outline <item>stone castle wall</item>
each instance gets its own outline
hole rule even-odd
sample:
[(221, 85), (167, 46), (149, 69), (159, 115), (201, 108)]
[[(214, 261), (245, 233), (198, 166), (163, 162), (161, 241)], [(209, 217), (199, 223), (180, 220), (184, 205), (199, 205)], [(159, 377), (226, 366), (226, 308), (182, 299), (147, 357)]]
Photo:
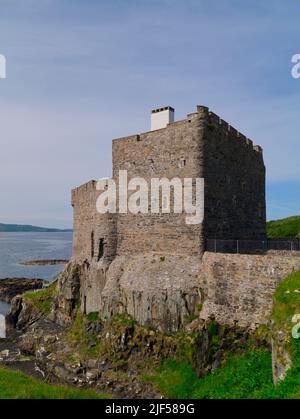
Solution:
[(206, 319), (213, 314), (219, 323), (232, 325), (237, 324), (243, 327), (249, 327), (254, 328), (262, 324), (268, 324), (273, 304), (273, 295), (279, 283), (294, 272), (300, 269), (300, 254), (284, 254), (273, 252), (271, 254), (259, 255), (222, 254), (206, 252), (202, 260), (201, 271), (199, 277), (199, 284), (202, 284), (205, 294), (203, 306), (200, 317)]
[(91, 181), (77, 188), (72, 191), (73, 221), (73, 257), (77, 257), (82, 256), (87, 258), (91, 258), (91, 237), (96, 224), (96, 181)]
[(206, 108), (200, 105), (196, 113), (188, 115), (187, 119), (170, 124), (166, 128), (120, 139), (113, 140), (113, 179), (118, 183), (119, 170), (127, 170), (129, 182), (132, 177), (140, 177), (146, 180), (149, 186), (151, 178), (205, 178), (205, 216), (203, 225), (186, 225), (186, 214), (133, 214), (101, 215), (96, 213), (96, 200), (99, 193), (95, 189), (96, 182), (92, 181), (74, 190), (72, 194), (72, 202), (74, 209), (74, 255), (83, 254), (88, 257), (99, 251), (99, 240), (103, 241), (108, 259), (112, 260), (115, 255), (155, 252), (173, 253), (176, 247), (176, 253), (197, 255), (203, 253), (205, 238), (232, 239), (259, 239), (265, 237), (266, 210), (265, 205), (265, 169), (261, 149)]
[(252, 141), (247, 138), (207, 109), (206, 114), (206, 122), (204, 136), (204, 167), (205, 189), (205, 234), (206, 238), (229, 239), (264, 239), (266, 235), (265, 175), (265, 169), (262, 150), (259, 146), (253, 146)]
[(154, 326), (166, 332), (175, 332), (186, 325), (189, 319), (194, 318), (206, 320), (213, 317), (221, 324), (254, 329), (263, 324), (268, 324), (273, 304), (273, 294), (278, 284), (289, 275), (300, 268), (300, 255), (275, 254), (255, 255), (222, 254), (205, 252), (202, 258), (198, 256), (153, 254), (122, 255), (115, 258), (106, 271), (103, 268), (102, 262), (98, 263), (94, 261), (89, 263), (83, 259), (75, 258), (70, 264), (80, 272), (80, 296), (75, 298), (73, 294), (77, 292), (73, 274), (69, 274), (70, 266), (60, 278), (60, 306), (57, 312), (58, 317), (65, 318), (70, 316), (70, 306), (72, 301), (80, 299), (83, 312), (100, 312), (100, 316), (103, 321), (109, 320), (116, 313), (128, 313), (141, 324)]
[(73, 257), (84, 257), (91, 261), (97, 261), (104, 260), (108, 264), (113, 260), (116, 254), (117, 246), (117, 218), (116, 214), (99, 214), (96, 209), (96, 201), (99, 193), (96, 189), (96, 181), (91, 181), (72, 191), (72, 204), (74, 209), (73, 222)]
[[(170, 180), (177, 177), (181, 179), (188, 178), (203, 178), (203, 166), (202, 162), (203, 154), (201, 137), (203, 121), (198, 117), (191, 120), (185, 120), (170, 124), (167, 128), (113, 141), (113, 178), (118, 180), (119, 170), (128, 170), (128, 181), (133, 177), (142, 177), (150, 186), (151, 178), (166, 178)], [(199, 254), (203, 249), (202, 225), (186, 225), (186, 214), (150, 214), (119, 214), (118, 219), (118, 255), (148, 252), (159, 252), (174, 253), (175, 247), (177, 253), (192, 254)]]
[[(261, 149), (201, 105), (196, 113), (188, 115), (187, 119), (170, 124), (166, 128), (120, 139), (113, 141), (113, 179), (118, 183), (119, 170), (127, 170), (129, 182), (133, 177), (141, 177), (149, 183), (151, 178), (205, 178), (205, 216), (203, 225), (186, 225), (186, 214), (99, 214), (96, 210), (96, 201), (100, 192), (96, 190), (96, 182), (92, 181), (72, 191), (74, 218), (73, 262), (84, 264), (79, 287), (82, 312), (100, 311), (102, 317), (108, 318), (116, 312), (127, 311), (143, 324), (152, 322), (166, 330), (176, 330), (183, 324), (186, 317), (195, 314), (196, 306), (203, 303), (203, 315), (215, 314), (220, 317), (224, 311), (224, 321), (230, 321), (230, 311), (235, 309), (234, 302), (242, 299), (236, 312), (236, 318), (249, 308), (237, 290), (244, 290), (246, 301), (252, 294), (255, 307), (250, 319), (262, 318), (262, 301), (270, 301), (268, 293), (280, 276), (267, 282), (268, 272), (264, 278), (265, 267), (262, 261), (262, 300), (256, 291), (255, 271), (251, 272), (251, 285), (239, 288), (237, 280), (244, 284), (247, 279), (247, 264), (243, 264), (244, 270), (234, 271), (224, 265), (224, 270), (228, 272), (220, 282), (213, 257), (206, 253), (203, 260), (205, 238), (238, 239), (265, 238), (265, 171)], [(218, 297), (218, 287), (222, 283), (221, 288), (228, 290), (223, 306)], [(204, 293), (208, 299), (202, 301)]]

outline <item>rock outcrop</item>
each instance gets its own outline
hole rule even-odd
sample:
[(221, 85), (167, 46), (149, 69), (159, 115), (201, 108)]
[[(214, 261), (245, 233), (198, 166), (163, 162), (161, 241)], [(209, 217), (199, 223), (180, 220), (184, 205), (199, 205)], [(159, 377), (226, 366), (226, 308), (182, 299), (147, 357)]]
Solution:
[(40, 289), (45, 285), (46, 281), (42, 279), (38, 279), (16, 278), (7, 278), (5, 279), (0, 279), (0, 300), (10, 303), (13, 298), (18, 295), (22, 294), (27, 291), (35, 290)]
[[(150, 326), (155, 329), (154, 334), (161, 333), (174, 336), (181, 331), (192, 330), (202, 334), (201, 346), (197, 349), (198, 356), (197, 369), (213, 368), (220, 364), (221, 352), (215, 354), (212, 362), (208, 363), (207, 357), (210, 352), (205, 326), (214, 318), (219, 328), (218, 336), (222, 335), (222, 327), (229, 331), (239, 329), (243, 331), (243, 338), (261, 325), (269, 325), (273, 304), (274, 292), (283, 279), (300, 268), (300, 257), (280, 254), (252, 255), (226, 255), (206, 252), (202, 259), (195, 256), (147, 254), (128, 256), (118, 256), (109, 264), (104, 266), (101, 261), (96, 263), (83, 258), (73, 258), (59, 277), (53, 293), (47, 315), (21, 296), (14, 299), (12, 303), (12, 309), (8, 317), (8, 322), (19, 329), (26, 329), (31, 325), (37, 325), (44, 318), (58, 327), (71, 328), (79, 313), (85, 320), (92, 314), (101, 320), (102, 328), (117, 316), (129, 316), (142, 327)], [(274, 381), (282, 380), (292, 364), (290, 353), (286, 345), (290, 333), (277, 324), (272, 333), (273, 365)], [(99, 324), (96, 329), (89, 329), (92, 335), (97, 337), (100, 333), (103, 341), (114, 346), (114, 355), (118, 352), (118, 345), (123, 345), (128, 340), (133, 347), (129, 346), (127, 350), (141, 352), (144, 340), (133, 343), (129, 329), (114, 344), (114, 334), (102, 335)], [(297, 295), (299, 286), (294, 285), (290, 292), (288, 289), (284, 295)], [(147, 345), (155, 345), (150, 338)], [(28, 334), (27, 348), (31, 338)], [(233, 348), (231, 344), (226, 347)]]
[(69, 263), (59, 277), (57, 284), (57, 295), (54, 301), (54, 304), (50, 316), (52, 320), (61, 325), (70, 325), (74, 319), (74, 316), (77, 308), (80, 303), (80, 296), (81, 282), (84, 280), (85, 274), (89, 266), (85, 261), (76, 262), (74, 261)]
[(6, 324), (9, 329), (13, 329), (16, 328), (20, 330), (28, 328), (32, 324), (34, 323), (42, 317), (43, 317), (43, 313), (39, 310), (31, 303), (22, 297), (22, 295), (17, 295), (19, 296), (14, 297), (11, 303), (11, 308), (9, 312), (6, 317)]
[(171, 255), (163, 256), (146, 254), (130, 257), (118, 257), (111, 265), (106, 275), (107, 280), (100, 297), (101, 311), (100, 316), (105, 319), (110, 319), (115, 313), (128, 313), (141, 324), (153, 326), (165, 331), (176, 332), (185, 324), (187, 318), (196, 316), (199, 312), (203, 297), (200, 287), (198, 275), (201, 264), (201, 259), (194, 256), (175, 256)]
[(281, 281), (293, 272), (300, 269), (300, 257), (280, 254), (252, 255), (243, 255), (221, 254), (206, 252), (203, 257), (193, 256), (149, 253), (129, 256), (118, 256), (108, 265), (75, 257), (68, 265), (58, 280), (58, 295), (55, 305), (54, 318), (61, 324), (70, 324), (74, 316), (75, 307), (79, 304), (83, 314), (98, 312), (102, 320), (109, 320), (114, 314), (127, 313), (141, 324), (154, 326), (165, 332), (175, 332), (184, 326), (188, 318), (196, 317), (207, 321), (212, 315), (221, 324), (254, 329), (263, 324), (268, 324), (272, 309), (274, 292)]
[(19, 339), (18, 346), (22, 354), (33, 358), (38, 369), (47, 380), (81, 386), (86, 385), (95, 387), (102, 392), (123, 398), (161, 398), (162, 396), (143, 378), (145, 374), (150, 374), (165, 360), (170, 358), (182, 363), (186, 363), (194, 367), (200, 377), (204, 376), (222, 364), (229, 350), (232, 354), (251, 343), (254, 347), (263, 345), (266, 343), (251, 338), (251, 332), (243, 329), (218, 325), (212, 318), (206, 322), (195, 320), (186, 325), (185, 329), (172, 335), (164, 333), (152, 327), (141, 326), (130, 316), (126, 314), (116, 314), (108, 322), (103, 322), (95, 317), (81, 315), (77, 309), (75, 318), (70, 326), (66, 328), (60, 327), (45, 315), (27, 325)]

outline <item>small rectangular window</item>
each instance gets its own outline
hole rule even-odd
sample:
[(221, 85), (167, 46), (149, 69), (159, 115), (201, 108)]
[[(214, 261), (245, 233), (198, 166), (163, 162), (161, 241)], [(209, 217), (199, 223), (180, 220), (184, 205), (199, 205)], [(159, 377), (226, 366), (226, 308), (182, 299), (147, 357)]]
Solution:
[(179, 165), (181, 169), (182, 168), (186, 166), (186, 161), (183, 157), (182, 159), (181, 157)]

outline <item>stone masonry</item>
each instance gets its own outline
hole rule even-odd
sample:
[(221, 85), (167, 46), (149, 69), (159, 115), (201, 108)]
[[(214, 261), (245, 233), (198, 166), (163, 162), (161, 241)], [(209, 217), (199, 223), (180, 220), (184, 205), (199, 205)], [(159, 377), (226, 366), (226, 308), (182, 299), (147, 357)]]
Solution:
[(104, 245), (103, 259), (111, 262), (115, 255), (127, 254), (131, 255), (146, 252), (168, 252), (181, 254), (200, 255), (204, 252), (204, 238), (231, 239), (259, 239), (265, 237), (266, 210), (265, 205), (265, 170), (261, 147), (253, 146), (252, 142), (203, 106), (198, 106), (196, 113), (188, 115), (187, 119), (169, 124), (166, 128), (119, 139), (113, 141), (113, 179), (118, 180), (119, 170), (128, 170), (128, 181), (133, 177), (142, 177), (148, 181), (152, 178), (205, 178), (205, 217), (203, 225), (186, 225), (185, 214), (121, 214), (115, 215), (111, 214), (99, 215), (96, 210), (96, 199), (99, 194), (95, 189), (95, 180), (72, 191), (72, 203), (74, 210), (74, 257), (84, 255), (90, 259), (98, 259), (99, 242)]
[(234, 262), (230, 262), (232, 255), (225, 256), (205, 254), (205, 239), (266, 239), (265, 172), (262, 149), (205, 107), (197, 106), (197, 112), (188, 115), (186, 119), (168, 124), (166, 128), (118, 139), (113, 141), (113, 178), (117, 183), (120, 170), (128, 170), (128, 180), (134, 177), (142, 177), (148, 181), (152, 178), (205, 178), (204, 219), (203, 224), (189, 225), (185, 223), (185, 214), (99, 214), (96, 209), (96, 200), (100, 193), (96, 189), (96, 181), (91, 181), (72, 191), (72, 202), (74, 213), (73, 263), (83, 267), (80, 282), (80, 299), (82, 313), (99, 312), (103, 319), (110, 318), (114, 313), (127, 312), (144, 324), (151, 323), (165, 330), (174, 331), (181, 327), (187, 316), (193, 315), (202, 307), (200, 315), (205, 318), (213, 314), (222, 322), (232, 322), (247, 317), (247, 321), (241, 320), (241, 324), (253, 325), (264, 321), (272, 303), (271, 296), (274, 286), (282, 276), (294, 269), (293, 262), (274, 275), (267, 272), (269, 260), (255, 256), (234, 256)]

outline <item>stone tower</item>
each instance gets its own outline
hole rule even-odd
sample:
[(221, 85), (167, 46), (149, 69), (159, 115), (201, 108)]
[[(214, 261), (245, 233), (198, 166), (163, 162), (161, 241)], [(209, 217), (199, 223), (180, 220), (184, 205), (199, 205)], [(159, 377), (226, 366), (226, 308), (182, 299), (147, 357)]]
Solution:
[(125, 309), (144, 324), (151, 318), (154, 323), (167, 325), (168, 329), (175, 330), (187, 313), (191, 312), (199, 299), (197, 278), (207, 239), (264, 239), (266, 235), (265, 172), (262, 149), (204, 106), (198, 106), (196, 112), (188, 115), (184, 120), (173, 122), (174, 109), (170, 107), (159, 109), (152, 113), (152, 131), (119, 139), (113, 140), (113, 178), (118, 185), (119, 170), (126, 170), (129, 178), (140, 177), (149, 181), (153, 178), (204, 178), (205, 186), (203, 223), (196, 225), (186, 225), (185, 214), (99, 214), (96, 209), (97, 192), (94, 180), (72, 191), (72, 203), (74, 210), (74, 225), (73, 258), (79, 261), (85, 260), (89, 267), (81, 286), (82, 311), (89, 312), (100, 311), (102, 316), (106, 318)]

